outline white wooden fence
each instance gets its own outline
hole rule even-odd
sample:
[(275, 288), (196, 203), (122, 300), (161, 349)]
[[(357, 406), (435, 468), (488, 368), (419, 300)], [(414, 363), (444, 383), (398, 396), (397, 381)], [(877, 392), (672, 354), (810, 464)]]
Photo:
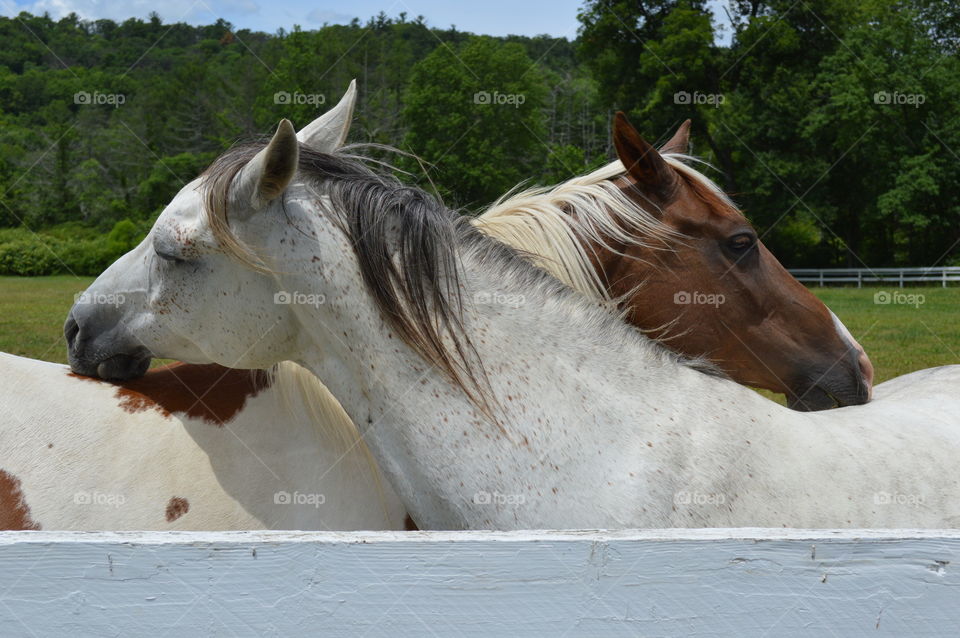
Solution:
[(739, 638), (809, 636), (960, 636), (960, 532), (895, 530), (717, 530), (590, 532), (293, 533), (289, 532), (141, 533), (0, 532), (0, 633), (3, 637), (200, 636), (355, 637), (459, 636), (498, 637), (734, 636)]
[(820, 269), (790, 269), (789, 272), (799, 281), (807, 283), (816, 283), (820, 286), (856, 283), (859, 288), (865, 283), (873, 284), (896, 285), (901, 288), (907, 283), (940, 283), (945, 289), (949, 282), (960, 282), (960, 267), (919, 267), (917, 268), (834, 268)]

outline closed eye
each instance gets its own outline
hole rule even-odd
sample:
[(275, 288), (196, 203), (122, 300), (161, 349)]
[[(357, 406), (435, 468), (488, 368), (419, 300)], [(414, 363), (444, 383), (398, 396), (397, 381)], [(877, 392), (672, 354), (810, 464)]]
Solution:
[(155, 249), (155, 254), (161, 259), (169, 263), (176, 264), (181, 264), (185, 262), (185, 260), (179, 257), (163, 252), (159, 250)]

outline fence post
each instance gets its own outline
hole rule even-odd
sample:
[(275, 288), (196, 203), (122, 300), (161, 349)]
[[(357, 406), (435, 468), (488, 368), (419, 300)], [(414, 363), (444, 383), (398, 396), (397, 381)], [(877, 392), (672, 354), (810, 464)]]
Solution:
[(900, 270), (899, 275), (899, 287), (902, 288), (904, 287), (904, 274), (903, 270)]
[(857, 278), (858, 288), (862, 288), (862, 271), (857, 270)]
[(942, 287), (945, 288), (947, 287), (947, 271), (945, 268), (941, 270), (942, 276)]
[(824, 271), (821, 269), (819, 272), (819, 286), (822, 287), (824, 286)]

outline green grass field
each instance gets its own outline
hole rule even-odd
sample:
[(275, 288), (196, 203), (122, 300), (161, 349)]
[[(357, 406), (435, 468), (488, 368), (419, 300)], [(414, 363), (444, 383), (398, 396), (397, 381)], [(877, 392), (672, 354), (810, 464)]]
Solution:
[(94, 279), (66, 275), (45, 277), (0, 277), (0, 351), (42, 360), (66, 363), (66, 347), (62, 332), (64, 321), (77, 293), (82, 292)]
[[(887, 288), (812, 288), (813, 292), (834, 310), (865, 348), (874, 363), (878, 382), (919, 369), (960, 362), (960, 287), (947, 288), (926, 287), (901, 289)], [(66, 362), (65, 344), (61, 331), (63, 322), (76, 294), (84, 289), (93, 279), (67, 276), (28, 278), (0, 277), (0, 351), (56, 362)], [(875, 294), (885, 292), (890, 303), (875, 303)]]

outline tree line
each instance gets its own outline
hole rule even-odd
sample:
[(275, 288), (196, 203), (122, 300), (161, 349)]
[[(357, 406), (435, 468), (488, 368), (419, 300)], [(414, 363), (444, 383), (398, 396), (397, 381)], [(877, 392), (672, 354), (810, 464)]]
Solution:
[(378, 15), (364, 22), (267, 33), (236, 29), (222, 19), (211, 25), (164, 24), (155, 14), (146, 19), (84, 21), (73, 15), (58, 20), (24, 13), (0, 21), (0, 273), (96, 272), (138, 240), (171, 197), (231, 143), (269, 133), (282, 116), (301, 127), (337, 101), (351, 79), (357, 78), (360, 93), (351, 141), (394, 146), (404, 154), (370, 151), (470, 214), (521, 182), (552, 184), (613, 159), (609, 135), (612, 113), (624, 109), (649, 139), (664, 141), (685, 118), (693, 119), (693, 152), (712, 166), (705, 171), (731, 193), (774, 251), (788, 266), (868, 266), (957, 264), (960, 233), (960, 71), (960, 10), (932, 0), (876, 0), (730, 1), (725, 8), (730, 26), (724, 34), (703, 0), (587, 0), (580, 9), (578, 38), (492, 37), (431, 27), (423, 17)]

